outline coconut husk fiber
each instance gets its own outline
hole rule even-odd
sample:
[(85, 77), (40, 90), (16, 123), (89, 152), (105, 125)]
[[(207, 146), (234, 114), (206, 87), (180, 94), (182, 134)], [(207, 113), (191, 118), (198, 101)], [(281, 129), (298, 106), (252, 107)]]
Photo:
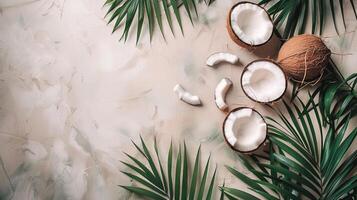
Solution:
[(277, 61), (283, 69), (286, 74), (293, 80), (299, 82), (310, 82), (315, 81), (321, 77), (325, 68), (327, 67), (331, 53), (331, 52), (319, 37), (313, 35), (305, 34), (296, 36), (290, 39), (284, 43), (279, 52)]

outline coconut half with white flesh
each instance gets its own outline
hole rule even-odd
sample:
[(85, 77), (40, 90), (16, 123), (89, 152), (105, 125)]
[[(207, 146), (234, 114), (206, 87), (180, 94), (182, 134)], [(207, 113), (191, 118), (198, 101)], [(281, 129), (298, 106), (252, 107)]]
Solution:
[(228, 16), (227, 21), (227, 29), (230, 36), (234, 42), (243, 47), (253, 47), (262, 45), (268, 42), (271, 38), (273, 34), (273, 23), (269, 15), (266, 10), (262, 7), (254, 3), (248, 2), (241, 2), (234, 5), (231, 9)]
[(278, 100), (282, 97), (286, 90), (287, 86), (287, 80), (285, 75), (283, 71), (279, 65), (273, 61), (268, 59), (259, 59), (261, 60), (256, 60), (247, 65), (244, 69), (241, 76), (241, 85), (242, 89), (247, 96), (254, 101), (261, 103), (270, 103)]
[(252, 152), (258, 149), (265, 142), (267, 135), (267, 125), (262, 115), (255, 110), (251, 108), (245, 107), (241, 107), (233, 110), (227, 115), (224, 121), (223, 126), (223, 134), (226, 141), (233, 150), (243, 153), (247, 153)]

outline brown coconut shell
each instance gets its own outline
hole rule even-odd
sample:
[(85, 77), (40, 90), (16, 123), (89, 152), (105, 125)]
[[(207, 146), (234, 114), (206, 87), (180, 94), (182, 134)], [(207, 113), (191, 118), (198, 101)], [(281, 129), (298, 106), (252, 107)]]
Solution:
[[(231, 14), (235, 7), (242, 4), (252, 4), (257, 6), (265, 10), (263, 7), (255, 3), (250, 2), (246, 1), (243, 1), (233, 5), (228, 14), (227, 19), (226, 27), (229, 35), (232, 40), (238, 45), (244, 48), (250, 49), (256, 47), (261, 46), (265, 44), (270, 41), (273, 35), (273, 31), (271, 34), (270, 38), (264, 43), (258, 45), (254, 45), (247, 43), (243, 41), (234, 33), (231, 22)], [(272, 21), (269, 14), (268, 14), (270, 21)]]
[(267, 124), (264, 118), (258, 111), (253, 108), (249, 107), (237, 107), (229, 112), (226, 116), (223, 122), (222, 126), (222, 130), (223, 136), (225, 140), (225, 141), (231, 149), (237, 152), (246, 154), (250, 154), (256, 152), (266, 143), (268, 134), (268, 129), (267, 127), (265, 139), (263, 140), (261, 144), (258, 145), (258, 147), (252, 150), (248, 151), (242, 151), (235, 148), (229, 143), (226, 137), (225, 131), (224, 128), (226, 121), (227, 120), (229, 115), (233, 112), (237, 112), (235, 111), (246, 108), (252, 109), (254, 113), (255, 112), (259, 114), (263, 120), (265, 124)]
[(277, 61), (289, 77), (293, 80), (299, 82), (312, 82), (318, 80), (322, 75), (325, 69), (328, 65), (331, 52), (320, 38), (316, 36), (308, 34), (299, 35), (292, 38), (285, 42), (281, 48), (278, 55)]
[[(287, 89), (288, 83), (286, 75), (283, 69), (280, 65), (280, 64), (274, 61), (275, 60), (268, 59), (262, 58), (264, 59), (258, 59), (251, 62), (245, 66), (242, 72), (240, 80), (240, 84), (243, 91), (246, 96), (253, 101), (258, 103), (269, 104), (273, 104), (275, 102), (279, 101), (284, 95)], [(254, 63), (261, 61), (265, 61), (273, 63), (277, 66), (278, 66), (280, 70), (284, 73), (285, 77), (285, 89), (281, 96), (276, 99), (271, 101), (265, 102), (258, 101), (249, 96), (246, 92), (243, 87), (242, 81), (243, 77), (243, 74), (247, 71), (249, 66)]]

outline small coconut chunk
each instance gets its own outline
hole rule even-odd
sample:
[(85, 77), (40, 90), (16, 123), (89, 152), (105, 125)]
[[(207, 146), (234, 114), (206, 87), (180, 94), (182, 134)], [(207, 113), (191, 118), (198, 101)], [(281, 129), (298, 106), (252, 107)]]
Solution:
[(243, 71), (241, 79), (241, 85), (243, 90), (248, 97), (255, 101), (263, 103), (268, 103), (280, 99), (284, 93), (286, 89), (287, 85), (287, 81), (284, 73), (280, 67), (275, 63), (267, 59), (260, 59), (262, 60), (257, 60), (247, 65)]
[(244, 107), (240, 108), (237, 108), (231, 111), (227, 116), (224, 122), (223, 126), (223, 130), (224, 136), (227, 142), (234, 150), (245, 153), (246, 152), (250, 152), (258, 149), (261, 144), (263, 144), (266, 139), (267, 131), (267, 126), (262, 116), (256, 111), (251, 108)]
[(248, 2), (242, 2), (235, 5), (232, 9), (230, 13), (230, 27), (235, 35), (244, 43), (248, 45), (255, 46), (261, 45), (267, 42), (271, 37), (273, 33), (273, 24), (267, 12), (263, 8), (256, 4)]
[(228, 109), (228, 106), (225, 100), (227, 92), (231, 88), (233, 84), (231, 80), (227, 78), (223, 78), (218, 84), (215, 89), (215, 102), (217, 106), (220, 110), (224, 111)]
[(176, 94), (177, 94), (179, 99), (188, 104), (192, 105), (197, 106), (201, 105), (201, 101), (199, 97), (195, 95), (193, 95), (185, 90), (180, 84), (176, 84), (173, 90)]
[(232, 64), (237, 64), (239, 60), (239, 59), (236, 55), (229, 53), (225, 53), (221, 52), (219, 53), (215, 53), (210, 56), (209, 57), (206, 62), (207, 65), (211, 67), (212, 67), (220, 63), (225, 62)]

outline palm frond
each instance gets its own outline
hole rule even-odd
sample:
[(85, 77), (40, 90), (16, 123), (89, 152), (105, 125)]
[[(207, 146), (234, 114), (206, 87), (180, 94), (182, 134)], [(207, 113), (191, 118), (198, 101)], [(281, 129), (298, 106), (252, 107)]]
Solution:
[[(126, 41), (128, 38), (129, 33), (133, 24), (136, 24), (137, 29), (136, 36), (136, 44), (140, 39), (145, 19), (149, 22), (147, 24), (149, 31), (150, 40), (151, 42), (154, 33), (155, 25), (157, 24), (162, 35), (165, 39), (164, 32), (164, 28), (163, 23), (165, 17), (168, 24), (173, 35), (174, 34), (173, 27), (173, 21), (171, 15), (173, 11), (173, 13), (183, 35), (183, 29), (180, 11), (180, 7), (183, 5), (188, 16), (193, 25), (193, 14), (198, 18), (197, 5), (198, 1), (194, 0), (107, 0), (104, 5), (108, 7), (108, 10), (106, 14), (109, 18), (108, 24), (114, 23), (113, 32), (117, 31), (121, 26), (125, 24), (123, 30), (122, 35), (120, 39)], [(209, 5), (215, 0), (205, 0), (205, 4)], [(137, 16), (136, 23), (134, 22), (136, 14)]]
[(319, 105), (324, 116), (326, 116), (327, 123), (333, 120), (339, 120), (348, 115), (348, 114), (352, 114), (352, 117), (356, 115), (357, 103), (357, 94), (355, 88), (357, 81), (357, 72), (344, 79), (338, 79), (327, 77), (323, 80), (318, 89), (319, 91)]
[[(329, 9), (331, 13), (331, 17), (333, 21), (336, 32), (339, 34), (339, 30), (337, 26), (338, 22), (337, 16), (335, 12), (335, 6), (339, 6), (341, 13), (341, 18), (345, 29), (346, 27), (345, 16), (345, 12), (344, 2), (347, 0), (337, 0), (339, 1), (331, 0), (281, 0), (277, 1), (273, 0), (261, 0), (259, 4), (269, 4), (270, 6), (268, 12), (272, 17), (277, 28), (281, 28), (285, 24), (284, 31), (282, 35), (284, 39), (290, 38), (296, 34), (300, 34), (304, 33), (307, 27), (308, 16), (311, 16), (311, 33), (315, 35), (318, 25), (319, 27), (319, 33), (322, 34), (327, 17), (326, 13), (326, 9)], [(357, 20), (357, 16), (355, 6), (355, 2), (351, 0), (349, 2), (350, 6), (345, 6), (353, 10), (353, 11)]]
[[(209, 175), (210, 158), (207, 159), (202, 177), (199, 169), (200, 163), (200, 156), (201, 148), (199, 147), (197, 151), (193, 168), (190, 164), (189, 155), (185, 142), (183, 145), (183, 151), (180, 144), (177, 154), (174, 155), (172, 142), (170, 146), (167, 157), (167, 172), (165, 175), (165, 170), (162, 164), (158, 147), (155, 138), (154, 145), (156, 158), (155, 159), (142, 138), (140, 136), (141, 143), (141, 147), (133, 141), (133, 144), (140, 154), (144, 157), (144, 161), (140, 161), (132, 155), (126, 154), (133, 163), (133, 165), (123, 161), (121, 162), (132, 172), (123, 171), (121, 172), (137, 183), (129, 186), (122, 185), (120, 187), (138, 195), (151, 199), (159, 200), (162, 199), (188, 199), (192, 200), (197, 199), (206, 199), (208, 200), (213, 199), (213, 194), (215, 187), (216, 168), (210, 178)], [(192, 173), (188, 169), (193, 169)]]
[[(352, 74), (346, 78), (343, 77), (335, 64), (331, 59), (331, 63), (327, 69), (323, 78), (311, 95), (307, 104), (308, 111), (313, 109), (313, 107), (318, 106), (322, 114), (322, 118), (324, 125), (332, 121), (336, 121), (338, 126), (342, 126), (345, 122), (349, 114), (352, 118), (357, 115), (357, 94), (356, 90), (357, 80), (357, 73)], [(317, 96), (318, 100), (314, 106), (313, 104)]]
[[(248, 186), (250, 192), (244, 191), (229, 187), (222, 187), (221, 190), (225, 195), (229, 195), (228, 199), (266, 199), (270, 200), (281, 199), (339, 199), (353, 196), (356, 192), (357, 188), (357, 179), (355, 174), (357, 167), (357, 149), (350, 148), (357, 135), (357, 128), (354, 124), (353, 130), (347, 134), (347, 128), (351, 119), (352, 113), (346, 111), (347, 116), (340, 126), (341, 121), (336, 117), (330, 119), (326, 125), (326, 129), (322, 129), (322, 115), (327, 114), (331, 114), (331, 112), (323, 113), (316, 105), (318, 102), (311, 97), (307, 104), (297, 97), (291, 104), (284, 103), (287, 114), (282, 114), (280, 110), (275, 110), (280, 117), (279, 121), (269, 118), (269, 138), (271, 149), (269, 155), (270, 159), (258, 159), (253, 155), (240, 155), (241, 160), (246, 169), (252, 173), (253, 177), (248, 176), (231, 167), (227, 167), (230, 172)], [(335, 110), (332, 114), (338, 113), (345, 106), (342, 102)], [(321, 131), (321, 144), (316, 136)], [(352, 154), (348, 155), (348, 150), (352, 150)], [(336, 100), (336, 96), (332, 95), (331, 98)]]
[[(349, 114), (351, 118), (357, 116), (357, 94), (356, 90), (357, 80), (357, 73), (353, 73), (346, 78), (345, 79), (331, 58), (330, 63), (325, 70), (324, 75), (317, 85), (317, 87), (310, 93), (309, 91), (309, 100), (306, 105), (307, 106), (307, 110), (303, 112), (303, 115), (307, 114), (309, 111), (313, 110), (314, 107), (318, 107), (321, 113), (322, 122), (325, 127), (327, 123), (332, 121), (336, 121), (338, 126), (343, 126)], [(298, 83), (293, 83), (293, 89), (291, 97), (291, 102), (297, 97), (301, 87)]]

